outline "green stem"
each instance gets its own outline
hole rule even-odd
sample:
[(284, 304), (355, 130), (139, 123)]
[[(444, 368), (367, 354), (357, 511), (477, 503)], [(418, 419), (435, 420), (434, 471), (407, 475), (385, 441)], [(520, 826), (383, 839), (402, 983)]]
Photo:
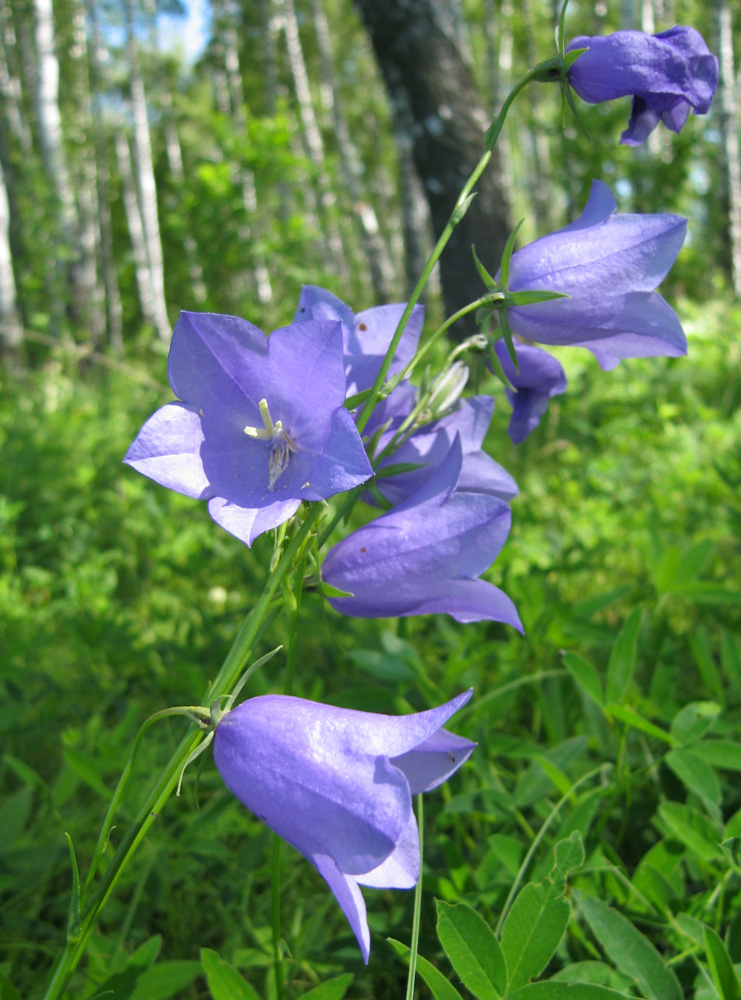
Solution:
[[(175, 788), (183, 765), (202, 738), (202, 734), (190, 732), (184, 737), (146, 798), (134, 821), (124, 837), (82, 916), (80, 935), (75, 941), (68, 941), (44, 996), (44, 1000), (60, 1000), (72, 973), (83, 954), (90, 935), (123, 870)], [(238, 680), (251, 653), (266, 625), (272, 599), (281, 581), (292, 565), (305, 539), (322, 514), (322, 504), (310, 505), (304, 521), (266, 582), (262, 595), (253, 609), (246, 617), (224, 662), (203, 700), (212, 702), (222, 695), (228, 693)], [(113, 817), (110, 810), (106, 822)]]
[(525, 86), (537, 78), (546, 64), (541, 64), (532, 70), (515, 86), (506, 99), (495, 121), (486, 134), (486, 150), (476, 165), (458, 197), (450, 217), (426, 263), (422, 273), (405, 308), (357, 423), (358, 429), (361, 433), (367, 424), (387, 377), (392, 360), (414, 307), (419, 300), (433, 269), (440, 257), (454, 230), (465, 214), (470, 204), (472, 191), (491, 159), (493, 150), (513, 101)]
[(419, 842), (420, 852), (420, 867), (418, 880), (415, 890), (412, 935), (410, 945), (409, 968), (406, 995), (406, 1000), (413, 1000), (416, 972), (421, 920), (422, 880), (424, 836), (423, 823), (424, 814), (423, 807), (423, 797), (420, 793), (417, 797)]
[(284, 977), (281, 947), (280, 869), (282, 842), (281, 838), (274, 832), (273, 837), (273, 844), (271, 874), (271, 915), (273, 950), (273, 962), (277, 1000), (284, 1000), (285, 995), (284, 986)]

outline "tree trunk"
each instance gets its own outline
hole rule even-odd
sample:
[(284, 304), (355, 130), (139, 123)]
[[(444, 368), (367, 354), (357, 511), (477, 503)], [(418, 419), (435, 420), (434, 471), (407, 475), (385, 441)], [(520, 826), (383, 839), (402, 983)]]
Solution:
[(130, 86), (134, 123), (134, 145), (136, 153), (137, 183), (152, 295), (152, 306), (155, 330), (162, 341), (168, 342), (171, 337), (171, 329), (167, 312), (164, 285), (164, 266), (159, 226), (156, 185), (153, 165), (145, 89), (140, 70), (134, 24), (133, 0), (125, 0), (130, 78)]
[(155, 319), (151, 280), (144, 228), (136, 192), (129, 144), (121, 124), (115, 133), (115, 144), (119, 173), (122, 185), (124, 206), (132, 245), (140, 304), (144, 321), (154, 327)]
[(8, 201), (2, 168), (0, 163), (0, 348), (15, 350), (20, 344), (22, 337), (21, 325), (16, 303), (16, 290), (9, 239), (10, 219)]
[(329, 26), (321, 0), (311, 0), (322, 68), (325, 98), (331, 112), (339, 153), (343, 184), (350, 197), (352, 216), (356, 220), (358, 234), (372, 282), (375, 304), (389, 302), (393, 271), (388, 251), (380, 231), (375, 211), (361, 183), (362, 168), (359, 157), (351, 136), (335, 80)]
[(346, 255), (338, 225), (335, 196), (332, 190), (325, 163), (324, 146), (315, 113), (298, 29), (298, 25), (293, 0), (280, 0), (285, 20), (286, 48), (302, 125), (302, 138), (306, 152), (315, 169), (318, 187), (318, 201), (322, 226), (326, 231), (334, 269), (344, 282), (349, 279), (346, 263)]
[(723, 177), (723, 192), (728, 222), (725, 238), (728, 254), (728, 264), (727, 268), (735, 296), (741, 299), (741, 160), (739, 152), (739, 121), (734, 62), (732, 15), (727, 0), (715, 0), (714, 11), (717, 20), (718, 46), (720, 65), (720, 79), (716, 101), (720, 110), (719, 123), (722, 140), (721, 162)]
[[(70, 174), (63, 142), (62, 124), (59, 103), (59, 65), (54, 48), (54, 22), (51, 0), (33, 0), (36, 59), (36, 84), (34, 91), (36, 126), (43, 165), (52, 198), (50, 227), (53, 235), (47, 272), (50, 282), (48, 289), (51, 331), (57, 336), (71, 288), (73, 310), (84, 305), (84, 293), (80, 286), (79, 238), (80, 232)], [(65, 259), (70, 261), (68, 275), (64, 275), (60, 266)]]
[[(390, 94), (403, 87), (413, 119), (413, 157), (429, 203), (435, 235), (441, 235), (463, 186), (484, 151), (484, 133), (487, 122), (473, 79), (442, 19), (443, 0), (355, 0), (368, 29), (376, 56)], [(449, 315), (480, 297), (484, 289), (472, 261), (470, 245), (474, 244), (479, 257), (492, 274), (497, 270), (509, 230), (507, 199), (502, 182), (497, 151), (477, 186), (477, 196), (455, 231), (441, 258), (441, 278), (446, 309)], [(474, 319), (457, 324), (459, 336), (475, 332)]]

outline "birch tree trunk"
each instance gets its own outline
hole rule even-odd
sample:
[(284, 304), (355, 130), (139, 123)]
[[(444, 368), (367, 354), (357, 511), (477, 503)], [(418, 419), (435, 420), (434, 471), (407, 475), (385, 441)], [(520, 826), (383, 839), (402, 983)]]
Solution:
[(287, 53), (302, 125), (302, 139), (307, 154), (315, 169), (318, 188), (318, 200), (322, 226), (326, 231), (335, 270), (343, 281), (347, 281), (349, 277), (345, 261), (346, 255), (337, 220), (335, 195), (332, 190), (325, 162), (324, 146), (315, 113), (299, 33), (293, 0), (278, 0), (283, 12)]
[(321, 0), (312, 0), (312, 7), (321, 61), (324, 84), (325, 100), (329, 105), (339, 152), (343, 183), (350, 197), (352, 212), (370, 276), (376, 303), (383, 303), (389, 300), (393, 274), (390, 257), (381, 232), (375, 210), (360, 181), (363, 171), (356, 147), (353, 143), (335, 79), (329, 27)]
[[(178, 200), (182, 203), (181, 193), (185, 182), (185, 178), (181, 147), (176, 125), (172, 112), (172, 101), (169, 93), (164, 93), (162, 100), (166, 145), (169, 168), (173, 183), (180, 196)], [(195, 240), (188, 227), (186, 219), (186, 226), (183, 240), (188, 266), (191, 285), (191, 292), (196, 303), (202, 304), (206, 299), (207, 295), (203, 277), (203, 272), (199, 261), (198, 248)]]
[(724, 200), (726, 205), (728, 222), (725, 237), (728, 259), (727, 269), (735, 296), (741, 299), (741, 159), (739, 149), (739, 119), (733, 45), (732, 14), (727, 0), (714, 0), (714, 10), (717, 26), (720, 73), (717, 101), (720, 109), (719, 122), (722, 140), (722, 152), (721, 161), (723, 176)]
[[(43, 166), (53, 199), (51, 224), (54, 234), (47, 270), (50, 279), (49, 292), (50, 325), (53, 334), (58, 334), (68, 290), (71, 286), (73, 307), (77, 313), (84, 303), (84, 293), (80, 284), (79, 236), (80, 232), (71, 180), (64, 146), (59, 101), (59, 65), (54, 48), (54, 24), (51, 0), (33, 0), (34, 24), (37, 63), (34, 98), (37, 131)], [(70, 262), (67, 281), (63, 280), (62, 265), (66, 257)]]
[[(213, 0), (213, 9), (220, 22), (220, 42), (223, 51), (226, 81), (226, 94), (220, 99), (226, 102), (226, 111), (230, 112), (236, 128), (243, 135), (247, 129), (247, 114), (244, 103), (244, 92), (234, 23), (236, 14), (233, 5), (224, 3), (220, 0)], [(243, 205), (247, 222), (241, 237), (247, 245), (253, 240), (253, 230), (259, 227), (257, 193), (253, 171), (240, 164), (240, 179)], [(258, 300), (262, 303), (272, 302), (273, 295), (269, 274), (263, 255), (253, 251), (254, 267), (254, 285)]]
[(10, 230), (10, 222), (9, 205), (2, 167), (0, 162), (0, 346), (9, 350), (16, 350), (21, 343), (22, 333), (20, 319), (17, 308), (15, 279), (13, 270), (9, 236)]
[(135, 186), (129, 144), (122, 125), (115, 132), (115, 144), (118, 168), (122, 186), (124, 206), (131, 240), (135, 266), (135, 272), (143, 320), (154, 327), (155, 319), (151, 280), (144, 228)]
[[(92, 99), (91, 108), (96, 168), (99, 238), (102, 277), (104, 282), (108, 338), (109, 344), (116, 352), (123, 349), (123, 312), (114, 258), (110, 204), (110, 175), (106, 134), (100, 106)], [(95, 0), (88, 0), (88, 10), (92, 31), (90, 51), (91, 94), (103, 91), (104, 76), (102, 66), (106, 50), (97, 15)], [(128, 145), (125, 158), (129, 162)]]
[(156, 331), (161, 340), (169, 342), (172, 333), (167, 312), (164, 285), (164, 265), (160, 235), (156, 185), (154, 173), (145, 89), (140, 69), (134, 23), (133, 0), (124, 0), (127, 29), (127, 44), (129, 60), (130, 86), (134, 123), (134, 147), (136, 152), (137, 184), (151, 289), (152, 314)]

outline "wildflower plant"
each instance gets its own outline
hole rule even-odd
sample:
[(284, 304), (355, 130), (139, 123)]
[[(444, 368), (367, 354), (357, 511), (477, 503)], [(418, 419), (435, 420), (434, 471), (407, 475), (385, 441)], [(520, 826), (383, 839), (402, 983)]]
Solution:
[[(421, 910), (421, 798), (416, 820), (411, 801), (450, 779), (475, 750), (475, 743), (442, 727), (471, 697), (470, 691), (435, 706), (426, 690), (408, 690), (408, 702), (421, 710), (397, 715), (358, 712), (292, 697), (293, 678), (300, 662), (299, 613), (304, 593), (328, 614), (378, 618), (447, 613), (461, 626), (487, 619), (523, 629), (512, 599), (484, 577), (506, 544), (518, 485), (483, 447), (495, 399), (479, 393), (465, 396), (470, 358), (482, 354), (503, 381), (513, 412), (509, 435), (518, 443), (536, 428), (550, 399), (567, 388), (561, 363), (534, 345), (587, 347), (607, 371), (625, 358), (684, 355), (687, 343), (678, 318), (656, 289), (672, 266), (685, 238), (686, 220), (672, 214), (621, 214), (608, 187), (596, 180), (581, 216), (515, 252), (513, 234), (496, 277), (478, 267), (486, 289), (481, 297), (425, 337), (420, 296), (455, 227), (467, 210), (517, 93), (533, 82), (557, 82), (588, 100), (634, 95), (629, 141), (639, 141), (658, 118), (678, 130), (690, 109), (705, 113), (717, 81), (712, 57), (693, 29), (675, 28), (656, 37), (577, 38), (566, 50), (562, 12), (558, 53), (518, 82), (488, 131), (481, 159), (468, 180), (407, 304), (367, 307), (357, 313), (333, 292), (311, 285), (303, 289), (291, 324), (267, 336), (245, 318), (183, 312), (174, 332), (167, 373), (176, 398), (147, 419), (124, 459), (128, 465), (166, 487), (206, 503), (214, 521), (246, 544), (272, 530), (274, 548), (263, 591), (250, 608), (225, 659), (197, 705), (165, 710), (156, 716), (184, 714), (191, 724), (101, 875), (101, 861), (139, 740), (111, 803), (83, 884), (76, 876), (68, 939), (45, 996), (60, 999), (122, 870), (182, 779), (185, 766), (212, 743), (216, 767), (228, 788), (260, 819), (312, 863), (327, 883), (351, 925), (366, 963), (372, 950), (361, 886), (416, 890), (408, 999), (413, 995)], [(507, 923), (501, 941), (487, 929), (488, 996), (500, 997), (539, 975), (563, 934), (565, 878), (584, 856), (573, 836), (556, 856), (556, 867), (536, 891), (552, 895), (551, 927), (560, 928), (547, 956), (521, 981), (514, 965), (507, 972)], [(289, 620), (284, 691), (234, 702), (260, 661), (244, 673), (279, 613)], [(476, 311), (481, 333), (451, 350), (441, 371), (425, 371), (435, 345), (458, 317)], [(273, 921), (274, 995), (283, 998), (286, 974), (279, 921)], [(275, 846), (272, 887), (275, 914), (280, 896), (280, 840)], [(688, 58), (692, 74), (676, 67)]]

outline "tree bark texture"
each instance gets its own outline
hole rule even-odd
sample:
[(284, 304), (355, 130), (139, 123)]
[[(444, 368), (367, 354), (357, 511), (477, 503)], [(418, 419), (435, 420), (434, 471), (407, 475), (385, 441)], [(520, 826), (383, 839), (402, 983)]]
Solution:
[[(434, 233), (439, 236), (447, 222), (462, 187), (484, 151), (484, 133), (488, 121), (469, 70), (462, 57), (451, 29), (452, 15), (445, 16), (444, 0), (356, 0), (370, 37), (393, 107), (404, 97), (412, 117), (412, 147), (415, 166), (429, 203)], [(456, 229), (440, 261), (445, 308), (449, 315), (478, 298), (484, 290), (472, 261), (471, 244), (475, 245), (478, 256), (492, 273), (497, 270), (509, 230), (509, 211), (497, 152), (477, 185), (477, 197)], [(457, 324), (459, 336), (476, 331), (472, 319)]]
[(734, 63), (733, 37), (731, 8), (726, 0), (714, 0), (714, 12), (717, 24), (720, 79), (716, 101), (720, 112), (719, 121), (722, 140), (721, 168), (723, 173), (723, 195), (727, 208), (727, 231), (725, 235), (728, 259), (726, 267), (736, 297), (741, 299), (741, 153), (739, 147), (739, 120)]

